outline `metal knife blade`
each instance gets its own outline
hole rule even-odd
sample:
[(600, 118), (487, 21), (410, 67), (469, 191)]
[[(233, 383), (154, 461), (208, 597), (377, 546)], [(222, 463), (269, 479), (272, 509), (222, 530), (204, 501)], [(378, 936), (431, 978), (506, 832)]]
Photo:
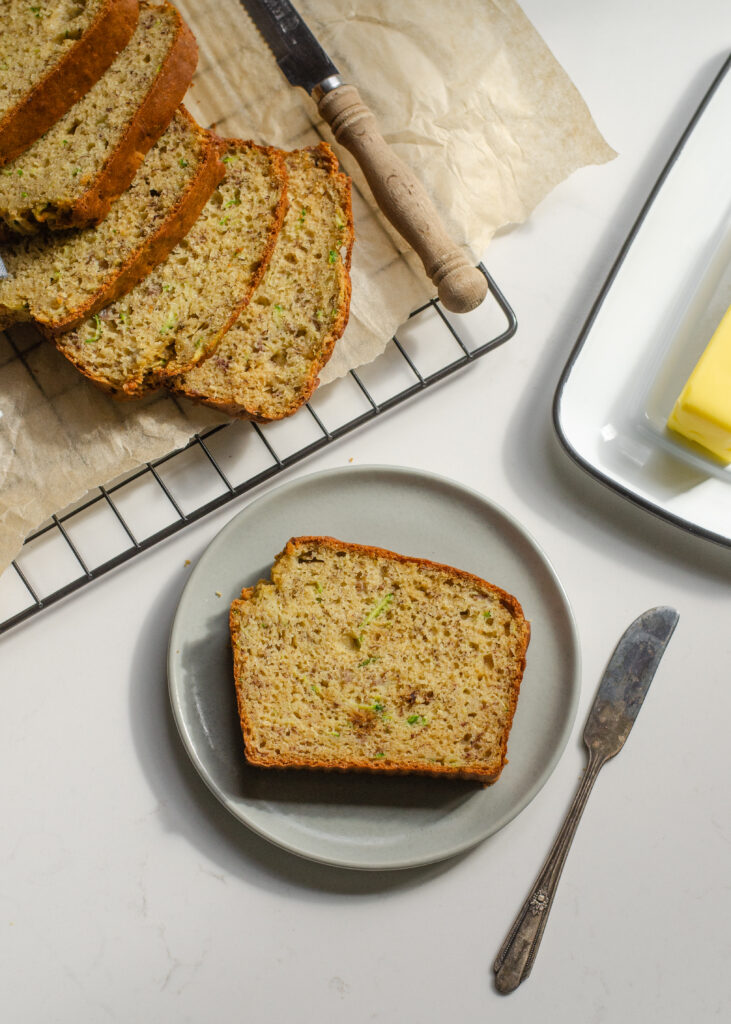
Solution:
[(4, 264), (1, 255), (0, 257), (0, 280), (8, 278), (10, 276)]
[(437, 288), (441, 302), (449, 311), (463, 313), (476, 308), (484, 299), (488, 290), (486, 274), (470, 263), (464, 253), (448, 235), (431, 200), (413, 172), (392, 150), (381, 134), (372, 111), (366, 106), (353, 86), (344, 84), (337, 69), (289, 0), (240, 0), (275, 56), (277, 63), (289, 82), (306, 90), (317, 103), (319, 113), (330, 126), (337, 141), (355, 157), (382, 212), (422, 260), (427, 275)]
[(281, 70), (292, 85), (302, 87), (310, 94), (326, 80), (339, 74), (337, 69), (298, 13), (287, 0), (240, 0), (272, 51)]
[(584, 741), (590, 752), (601, 754), (606, 758), (614, 757), (623, 746), (638, 714), (666, 647), (678, 621), (678, 614), (673, 608), (660, 606), (646, 611), (631, 624), (621, 638), (606, 668), (584, 729)]
[(661, 606), (648, 610), (637, 618), (624, 633), (609, 660), (585, 726), (584, 741), (589, 751), (589, 763), (562, 826), (544, 863), (493, 964), (497, 991), (503, 994), (511, 993), (530, 975), (565, 862), (578, 824), (599, 771), (606, 762), (621, 750), (638, 714), (663, 654), (678, 622), (679, 615), (673, 608)]

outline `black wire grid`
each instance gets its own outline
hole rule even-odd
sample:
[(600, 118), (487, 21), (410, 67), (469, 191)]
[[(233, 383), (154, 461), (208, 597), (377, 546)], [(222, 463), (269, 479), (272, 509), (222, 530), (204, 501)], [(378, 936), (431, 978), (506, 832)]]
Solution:
[(74, 505), (56, 515), (28, 537), (20, 555), (0, 577), (0, 634), (48, 607), (230, 501), (246, 493), (295, 464), (447, 378), (512, 337), (517, 328), (516, 316), (483, 264), (479, 265), (489, 284), (488, 298), (480, 309), (480, 330), (490, 335), (485, 341), (470, 336), (472, 316), (451, 318), (435, 298), (414, 312), (377, 360), (316, 391), (312, 399), (290, 419), (267, 425), (238, 421), (217, 425), (194, 436), (188, 444), (109, 484), (95, 489)]

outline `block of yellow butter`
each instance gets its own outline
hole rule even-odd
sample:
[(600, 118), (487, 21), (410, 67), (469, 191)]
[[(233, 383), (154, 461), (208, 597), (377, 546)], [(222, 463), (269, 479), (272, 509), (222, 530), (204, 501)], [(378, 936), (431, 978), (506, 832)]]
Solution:
[(706, 448), (726, 462), (731, 462), (731, 307), (729, 307), (677, 400), (668, 421), (670, 428), (688, 439)]

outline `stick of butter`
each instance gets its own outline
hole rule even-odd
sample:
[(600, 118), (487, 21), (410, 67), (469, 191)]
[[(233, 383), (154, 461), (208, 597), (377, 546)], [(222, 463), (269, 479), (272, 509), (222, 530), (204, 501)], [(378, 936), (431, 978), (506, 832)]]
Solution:
[(731, 307), (729, 307), (677, 400), (668, 421), (670, 428), (688, 439), (706, 448), (726, 462), (731, 462)]

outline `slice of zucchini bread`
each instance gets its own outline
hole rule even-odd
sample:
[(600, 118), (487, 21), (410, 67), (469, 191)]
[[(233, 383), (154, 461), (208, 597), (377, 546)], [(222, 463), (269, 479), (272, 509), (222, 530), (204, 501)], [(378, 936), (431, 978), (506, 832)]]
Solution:
[(165, 0), (144, 0), (133, 36), (100, 80), (41, 138), (0, 170), (0, 216), (14, 233), (34, 232), (42, 222), (52, 228), (89, 226), (102, 220), (114, 200), (128, 188), (145, 156), (169, 124), (190, 83), (197, 59), (196, 42), (175, 8)]
[(325, 142), (317, 146), (285, 154), (288, 177), (289, 208), (267, 271), (252, 301), (220, 343), (213, 356), (173, 382), (175, 391), (235, 416), (263, 421), (279, 419), (293, 413), (310, 397), (318, 382), (318, 374), (329, 358), (348, 321), (350, 290), (349, 272), (353, 233), (349, 178), (338, 172), (336, 157)]
[(467, 572), (424, 560), (324, 537), (301, 537), (290, 540), (272, 568), (271, 579), (246, 590), (231, 606), (230, 621), (236, 692), (247, 761), (259, 766), (427, 774), (495, 782), (503, 768), (524, 669), (530, 628), (515, 597)]
[(4, 241), (2, 255), (10, 276), (0, 281), (0, 330), (19, 321), (33, 321), (47, 333), (63, 333), (128, 291), (164, 258), (189, 230), (226, 170), (220, 159), (221, 140), (199, 127), (182, 106), (163, 135), (149, 152), (128, 190), (113, 204), (109, 215), (99, 226), (15, 237)]
[(101, 76), (130, 39), (139, 15), (138, 0), (40, 0), (36, 6), (25, 0), (2, 0), (0, 7), (2, 30), (0, 37), (0, 166), (17, 156), (52, 126)]
[(211, 352), (247, 303), (269, 261), (286, 209), (286, 172), (280, 151), (239, 140), (228, 140), (224, 151), (225, 176), (189, 232), (161, 264), (124, 296), (71, 331), (54, 339), (58, 348), (85, 376), (118, 397), (136, 397), (163, 385), (169, 378), (185, 372)]

